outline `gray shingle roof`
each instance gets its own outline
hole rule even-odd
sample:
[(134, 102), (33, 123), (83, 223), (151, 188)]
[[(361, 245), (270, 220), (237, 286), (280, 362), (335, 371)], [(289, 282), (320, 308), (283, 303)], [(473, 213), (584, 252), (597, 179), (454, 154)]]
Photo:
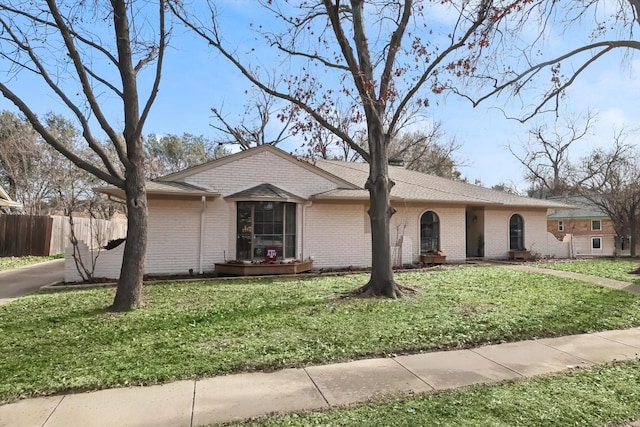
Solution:
[(263, 198), (288, 200), (293, 199), (302, 199), (302, 198), (268, 183), (264, 183), (259, 185), (233, 194), (225, 197), (225, 198), (238, 199), (246, 198), (257, 199)]
[(582, 196), (563, 196), (559, 197), (552, 197), (548, 199), (577, 207), (574, 209), (555, 209), (549, 212), (548, 218), (553, 219), (585, 218), (608, 218), (608, 215), (590, 201)]
[[(416, 201), (442, 202), (487, 205), (501, 205), (527, 207), (571, 209), (568, 205), (555, 201), (535, 199), (511, 194), (478, 186), (409, 170), (399, 167), (389, 166), (390, 178), (396, 183), (391, 192), (392, 198)], [(363, 163), (319, 160), (314, 164), (320, 168), (347, 181), (359, 186), (363, 190), (349, 190), (339, 189), (316, 195), (315, 198), (368, 198), (368, 192), (363, 188), (369, 173), (369, 164)]]

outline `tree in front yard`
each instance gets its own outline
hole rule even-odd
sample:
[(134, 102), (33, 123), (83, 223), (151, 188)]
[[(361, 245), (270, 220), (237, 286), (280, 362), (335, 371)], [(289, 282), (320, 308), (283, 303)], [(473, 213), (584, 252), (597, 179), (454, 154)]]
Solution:
[[(147, 238), (147, 203), (145, 183), (142, 132), (159, 87), (167, 34), (165, 26), (165, 1), (151, 3), (116, 0), (108, 2), (66, 2), (59, 4), (54, 0), (0, 3), (0, 22), (2, 37), (0, 66), (14, 78), (7, 78), (0, 82), (0, 92), (19, 109), (43, 140), (76, 166), (121, 189), (125, 192), (128, 218), (128, 231), (120, 277), (112, 308), (116, 310), (136, 308), (142, 302), (142, 284)], [(39, 96), (51, 96), (60, 101), (81, 131), (83, 139), (99, 160), (95, 162), (64, 144), (59, 136), (51, 132), (34, 111), (38, 105), (38, 98), (29, 98), (17, 91), (21, 73), (37, 77), (43, 91)], [(151, 82), (146, 98), (142, 98), (138, 86), (138, 78), (148, 65), (152, 65)], [(105, 104), (109, 102), (117, 103), (121, 116), (113, 122), (106, 117)], [(112, 147), (105, 146), (95, 131), (103, 133)], [(115, 161), (109, 152), (115, 152)]]
[[(208, 1), (209, 9), (189, 11), (171, 3), (175, 13), (187, 26), (230, 61), (251, 83), (269, 94), (289, 102), (291, 106), (287, 118), (293, 115), (298, 123), (313, 121), (350, 147), (369, 164), (369, 175), (365, 185), (370, 195), (369, 215), (372, 233), (372, 268), (369, 283), (354, 292), (366, 296), (400, 297), (407, 288), (395, 282), (392, 269), (390, 237), (390, 220), (395, 211), (390, 202), (390, 193), (394, 184), (389, 177), (388, 163), (390, 142), (400, 133), (407, 112), (427, 109), (434, 99), (451, 85), (453, 80), (473, 73), (507, 16), (525, 11), (530, 2), (480, 0), (473, 2), (443, 1), (433, 2), (405, 0), (385, 1), (333, 1), (329, 0), (295, 2), (270, 0), (260, 2), (269, 18), (250, 24), (259, 33), (246, 57), (240, 54), (248, 48), (237, 49), (223, 41), (215, 1)], [(272, 71), (250, 63), (257, 52), (270, 55), (271, 62), (280, 64), (289, 71), (283, 72), (281, 84), (273, 86)], [(336, 119), (336, 111), (345, 111), (352, 126), (346, 126)], [(359, 144), (357, 133), (366, 134), (367, 145)], [(202, 16), (212, 19), (203, 23)]]
[(622, 238), (630, 235), (630, 253), (632, 257), (636, 257), (636, 247), (640, 237), (640, 152), (636, 146), (624, 142), (624, 133), (619, 131), (614, 138), (614, 146), (611, 150), (597, 149), (583, 160), (577, 178), (580, 182), (578, 192), (602, 210), (611, 220), (617, 236)]

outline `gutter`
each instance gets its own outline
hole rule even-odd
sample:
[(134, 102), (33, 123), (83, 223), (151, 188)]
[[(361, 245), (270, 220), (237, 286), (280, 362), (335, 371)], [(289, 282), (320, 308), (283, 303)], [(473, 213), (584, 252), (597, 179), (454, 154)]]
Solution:
[(310, 200), (303, 205), (302, 206), (302, 214), (301, 247), (301, 261), (305, 260), (305, 239), (306, 219), (306, 212), (307, 208), (312, 206), (313, 202), (314, 201)]

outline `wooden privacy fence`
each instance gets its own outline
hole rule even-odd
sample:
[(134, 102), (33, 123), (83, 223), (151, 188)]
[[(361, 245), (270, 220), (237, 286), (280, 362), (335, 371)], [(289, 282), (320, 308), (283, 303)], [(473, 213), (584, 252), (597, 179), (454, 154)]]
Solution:
[[(0, 215), (0, 257), (36, 255), (44, 256), (64, 253), (66, 246), (70, 244), (71, 226), (67, 217), (59, 216)], [(127, 225), (125, 221), (84, 218), (73, 218), (75, 235), (78, 240), (84, 241), (91, 249), (103, 246), (110, 240), (121, 238), (126, 236)]]
[(4, 257), (13, 256), (21, 256), (34, 255), (43, 256), (50, 255), (50, 249), (49, 245), (51, 237), (53, 218), (46, 216), (16, 215), (0, 215), (0, 256)]

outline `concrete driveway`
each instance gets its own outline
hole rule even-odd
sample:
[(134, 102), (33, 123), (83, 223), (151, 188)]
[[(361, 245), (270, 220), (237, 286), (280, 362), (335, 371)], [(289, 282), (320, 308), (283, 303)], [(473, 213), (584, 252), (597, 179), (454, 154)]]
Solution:
[(0, 305), (4, 304), (17, 298), (27, 295), (36, 291), (43, 286), (58, 283), (64, 281), (64, 258), (5, 271), (0, 271)]

